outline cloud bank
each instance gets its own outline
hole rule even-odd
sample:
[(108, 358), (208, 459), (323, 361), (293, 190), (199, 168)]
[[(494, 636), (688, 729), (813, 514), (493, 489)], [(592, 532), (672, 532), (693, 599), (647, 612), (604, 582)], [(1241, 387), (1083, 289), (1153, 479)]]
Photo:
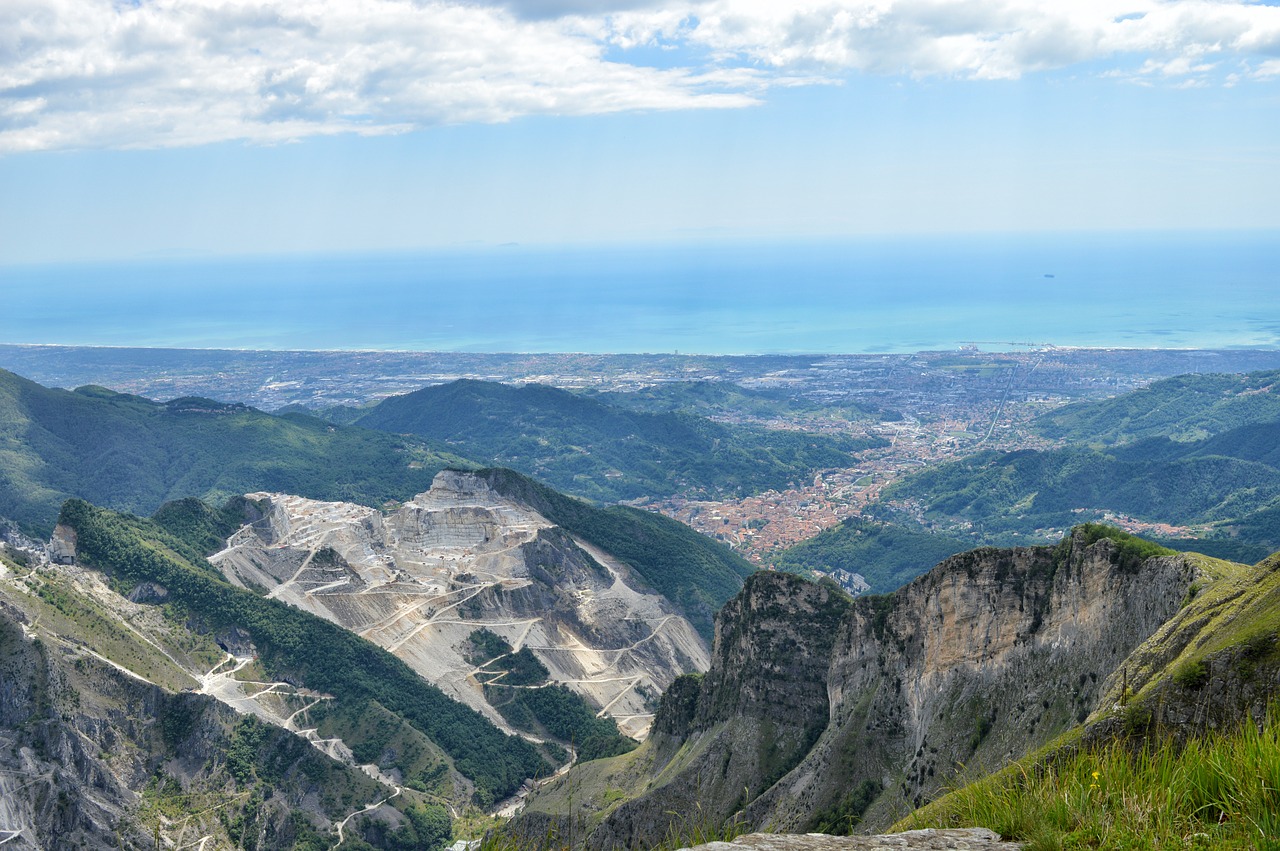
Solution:
[[(584, 115), (626, 111), (745, 107), (759, 102), (774, 85), (827, 84), (851, 73), (1000, 80), (1088, 63), (1088, 73), (1153, 83), (1200, 84), (1275, 83), (1280, 65), (1280, 8), (1253, 3), (1204, 0), (1071, 0), (879, 0), (781, 3), (776, 0), (715, 0), (665, 3), (655, 0), (514, 0), (498, 5), (387, 0), (8, 0), (0, 6), (0, 152), (87, 148), (148, 148), (198, 145), (231, 140), (273, 144), (327, 133), (387, 134), (448, 123), (501, 122), (529, 115)], [(677, 59), (658, 68), (637, 59), (639, 48), (660, 48)]]

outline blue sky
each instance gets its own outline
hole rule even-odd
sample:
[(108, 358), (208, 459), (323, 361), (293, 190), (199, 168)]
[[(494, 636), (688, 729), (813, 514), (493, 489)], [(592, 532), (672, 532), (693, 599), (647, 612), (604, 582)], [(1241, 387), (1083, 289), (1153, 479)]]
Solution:
[(0, 264), (159, 256), (428, 248), (508, 243), (597, 243), (898, 233), (1280, 227), (1280, 8), (1257, 3), (1174, 0), (1035, 2), (1024, 0), (834, 0), (830, 2), (513, 0), (505, 5), (386, 0), (8, 0), (0, 11)]

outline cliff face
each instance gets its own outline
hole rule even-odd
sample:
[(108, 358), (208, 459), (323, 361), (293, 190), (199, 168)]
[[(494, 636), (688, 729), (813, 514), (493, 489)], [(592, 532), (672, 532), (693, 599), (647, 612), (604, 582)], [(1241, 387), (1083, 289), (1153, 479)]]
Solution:
[(820, 828), (829, 832), (881, 827), (944, 788), (1038, 747), (1088, 716), (1098, 704), (1104, 683), (1134, 649), (1178, 611), (1199, 571), (1186, 556), (1158, 557), (1134, 565), (1120, 558), (1117, 545), (1105, 538), (1091, 545), (1078, 538), (1056, 548), (984, 549), (955, 556), (891, 596), (853, 599), (782, 574), (758, 573), (718, 617), (712, 668), (700, 682), (682, 680), (665, 696), (650, 741), (621, 768), (596, 767), (588, 780), (632, 791), (634, 798), (593, 813), (590, 794), (578, 794), (587, 804), (572, 813), (555, 790), (546, 792), (530, 805), (530, 812), (588, 819), (592, 829), (587, 845), (600, 847), (643, 845), (661, 837), (684, 802), (696, 797), (710, 823), (736, 817), (748, 827), (787, 831)]
[(981, 550), (959, 555), (889, 598), (856, 604), (842, 630), (826, 674), (832, 709), (827, 729), (804, 763), (749, 807), (748, 817), (795, 830), (825, 818), (835, 824), (858, 817), (847, 791), (877, 785), (882, 789), (862, 815), (868, 826), (884, 826), (965, 775), (978, 776), (1047, 743), (1088, 716), (1099, 703), (1102, 685), (1137, 646), (1177, 612), (1198, 571), (1179, 555), (1152, 559), (1132, 568), (1119, 566), (1115, 545), (1106, 538), (1088, 547)]
[(354, 504), (321, 502), (280, 494), (253, 494), (269, 506), (265, 517), (234, 534), (225, 550), (210, 558), (230, 580), (324, 617), (390, 650), (449, 695), (488, 715), (499, 726), (506, 723), (488, 702), (467, 651), (471, 635), (483, 627), (507, 641), (515, 651), (528, 648), (548, 670), (551, 681), (562, 682), (614, 717), (623, 732), (641, 739), (647, 734), (658, 695), (680, 674), (708, 668), (707, 645), (669, 602), (637, 580), (625, 564), (556, 526), (535, 509), (492, 488), (482, 477), (448, 470), (437, 475), (432, 488), (388, 515)]
[(1093, 716), (1083, 734), (1085, 742), (1157, 734), (1165, 741), (1216, 731), (1230, 731), (1246, 720), (1261, 728), (1280, 693), (1280, 553), (1252, 567), (1216, 560), (1203, 560), (1206, 577), (1191, 588), (1184, 606), (1127, 658), (1121, 671), (1112, 675), (1104, 686), (1103, 706), (1119, 707), (1121, 711)]

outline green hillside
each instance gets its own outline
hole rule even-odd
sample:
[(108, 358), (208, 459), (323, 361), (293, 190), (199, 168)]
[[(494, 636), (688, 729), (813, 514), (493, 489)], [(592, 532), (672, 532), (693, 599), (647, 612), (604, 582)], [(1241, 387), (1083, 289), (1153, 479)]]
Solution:
[(837, 569), (860, 574), (871, 587), (866, 594), (888, 594), (929, 570), (948, 556), (970, 549), (973, 544), (956, 538), (924, 532), (908, 527), (857, 518), (849, 518), (811, 538), (781, 552), (773, 558), (776, 569), (803, 574), (828, 574)]
[(1107, 400), (1074, 403), (1043, 415), (1035, 421), (1034, 426), (1044, 436), (1084, 443), (1118, 444), (1150, 437), (1164, 436), (1177, 440), (1197, 440), (1249, 424), (1280, 420), (1280, 371), (1272, 370), (1241, 374), (1190, 374), (1157, 381), (1145, 388)]
[(751, 564), (720, 543), (662, 515), (624, 506), (614, 506), (602, 509), (560, 493), (511, 470), (496, 468), (479, 471), (494, 489), (527, 504), (570, 533), (626, 562), (642, 580), (676, 604), (704, 637), (711, 638), (713, 615), (725, 601), (741, 590), (744, 579), (756, 570)]
[[(10, 779), (3, 793), (3, 833), (12, 848), (157, 848), (196, 847), (321, 851), (334, 845), (333, 826), (369, 803), (385, 799), (391, 791), (355, 768), (332, 759), (295, 734), (236, 712), (207, 695), (190, 693), (195, 681), (178, 666), (200, 655), (208, 668), (224, 657), (210, 638), (189, 632), (179, 623), (143, 617), (142, 631), (71, 577), (54, 570), (41, 571), (0, 583), (0, 679), (7, 695), (0, 713), (6, 744), (0, 759), (0, 775)], [(432, 832), (402, 830), (394, 839), (417, 839), (415, 846), (376, 840), (377, 849), (440, 848), (451, 834), (448, 811), (438, 803), (454, 793), (452, 778), (444, 764), (432, 792), (409, 790), (389, 801), (397, 820), (432, 821)], [(24, 843), (14, 827), (39, 841)]]
[(647, 413), (612, 405), (598, 399), (542, 385), (513, 386), (472, 380), (462, 380), (386, 399), (356, 421), (362, 427), (399, 434), (412, 434), (445, 442), (462, 455), (522, 471), (567, 492), (602, 501), (685, 494), (741, 494), (782, 487), (809, 478), (816, 469), (847, 465), (851, 454), (875, 445), (876, 441), (719, 424), (698, 416), (680, 412)]
[[(196, 546), (173, 535), (154, 522), (116, 513), (73, 498), (65, 504), (58, 520), (75, 531), (78, 557), (128, 588), (143, 582), (155, 582), (167, 589), (170, 605), (212, 633), (238, 629), (248, 634), (260, 655), (259, 662), (271, 677), (299, 684), (335, 697), (340, 705), (350, 707), (379, 706), (395, 714), (439, 746), (453, 761), (456, 769), (475, 783), (477, 799), (486, 804), (512, 794), (526, 778), (548, 773), (551, 767), (529, 742), (502, 733), (479, 713), (449, 698), (389, 652), (321, 618), (228, 584), (201, 556)], [(188, 513), (188, 530), (199, 529), (199, 518)], [(170, 512), (170, 520), (184, 512)]]
[(762, 418), (800, 414), (821, 414), (836, 415), (848, 420), (869, 419), (901, 419), (900, 414), (879, 409), (846, 405), (831, 407), (808, 400), (789, 391), (780, 389), (757, 390), (743, 387), (728, 381), (672, 381), (632, 391), (588, 393), (588, 397), (597, 399), (607, 404), (635, 411), (654, 413), (680, 412), (704, 416), (748, 416)]
[(72, 496), (131, 513), (150, 514), (166, 501), (191, 495), (220, 502), (231, 496), (257, 490), (277, 490), (316, 498), (344, 500), (376, 505), (390, 499), (402, 499), (427, 489), (435, 473), (446, 466), (464, 466), (469, 462), (419, 441), (332, 424), (298, 414), (276, 417), (245, 406), (189, 397), (161, 403), (92, 386), (73, 391), (50, 389), (0, 369), (0, 515), (46, 533), (64, 500)]
[(1222, 457), (1261, 463), (1274, 468), (1280, 468), (1280, 420), (1246, 424), (1198, 441), (1181, 442), (1162, 437), (1148, 439), (1125, 446), (1121, 454), (1129, 460), (1170, 460), (1192, 458)]
[(907, 500), (923, 507), (927, 518), (944, 523), (972, 523), (988, 540), (1034, 534), (1037, 529), (1063, 529), (1083, 519), (1077, 509), (1109, 510), (1148, 521), (1184, 525), (1208, 524), (1216, 527), (1217, 534), (1270, 552), (1280, 545), (1280, 472), (1276, 441), (1280, 439), (1280, 422), (1244, 426), (1204, 440), (1179, 443), (1160, 437), (1110, 449), (1071, 447), (1052, 451), (984, 452), (914, 474), (886, 490), (884, 500)]
[(894, 830), (983, 825), (1008, 840), (1025, 842), (1027, 851), (1054, 849), (1146, 849), (1191, 848), (1269, 851), (1280, 846), (1280, 798), (1275, 770), (1280, 763), (1280, 704), (1274, 704), (1261, 729), (1250, 720), (1223, 730), (1215, 730), (1184, 745), (1174, 742), (1134, 746), (1122, 741), (1078, 751), (1064, 748), (1061, 755), (1049, 760), (1027, 760), (1004, 772), (962, 788), (900, 822)]

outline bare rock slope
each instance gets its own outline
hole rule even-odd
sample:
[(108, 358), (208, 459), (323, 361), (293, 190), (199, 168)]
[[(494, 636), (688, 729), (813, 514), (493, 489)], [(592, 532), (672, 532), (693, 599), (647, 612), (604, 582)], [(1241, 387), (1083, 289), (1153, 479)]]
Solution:
[(475, 662), (472, 637), (481, 628), (500, 636), (516, 651), (526, 648), (547, 668), (551, 680), (570, 687), (617, 721), (622, 732), (642, 740), (648, 733), (658, 697), (679, 674), (708, 669), (706, 643), (666, 599), (648, 588), (620, 561), (564, 531), (535, 510), (492, 489), (483, 477), (447, 470), (437, 475), (431, 488), (389, 514), (354, 504), (316, 501), (283, 494), (253, 494), (249, 497), (267, 505), (263, 519), (241, 528), (211, 560), (233, 582), (324, 617), (388, 649), (449, 694), (506, 725), (485, 697), (484, 682), (501, 682), (502, 672)]

